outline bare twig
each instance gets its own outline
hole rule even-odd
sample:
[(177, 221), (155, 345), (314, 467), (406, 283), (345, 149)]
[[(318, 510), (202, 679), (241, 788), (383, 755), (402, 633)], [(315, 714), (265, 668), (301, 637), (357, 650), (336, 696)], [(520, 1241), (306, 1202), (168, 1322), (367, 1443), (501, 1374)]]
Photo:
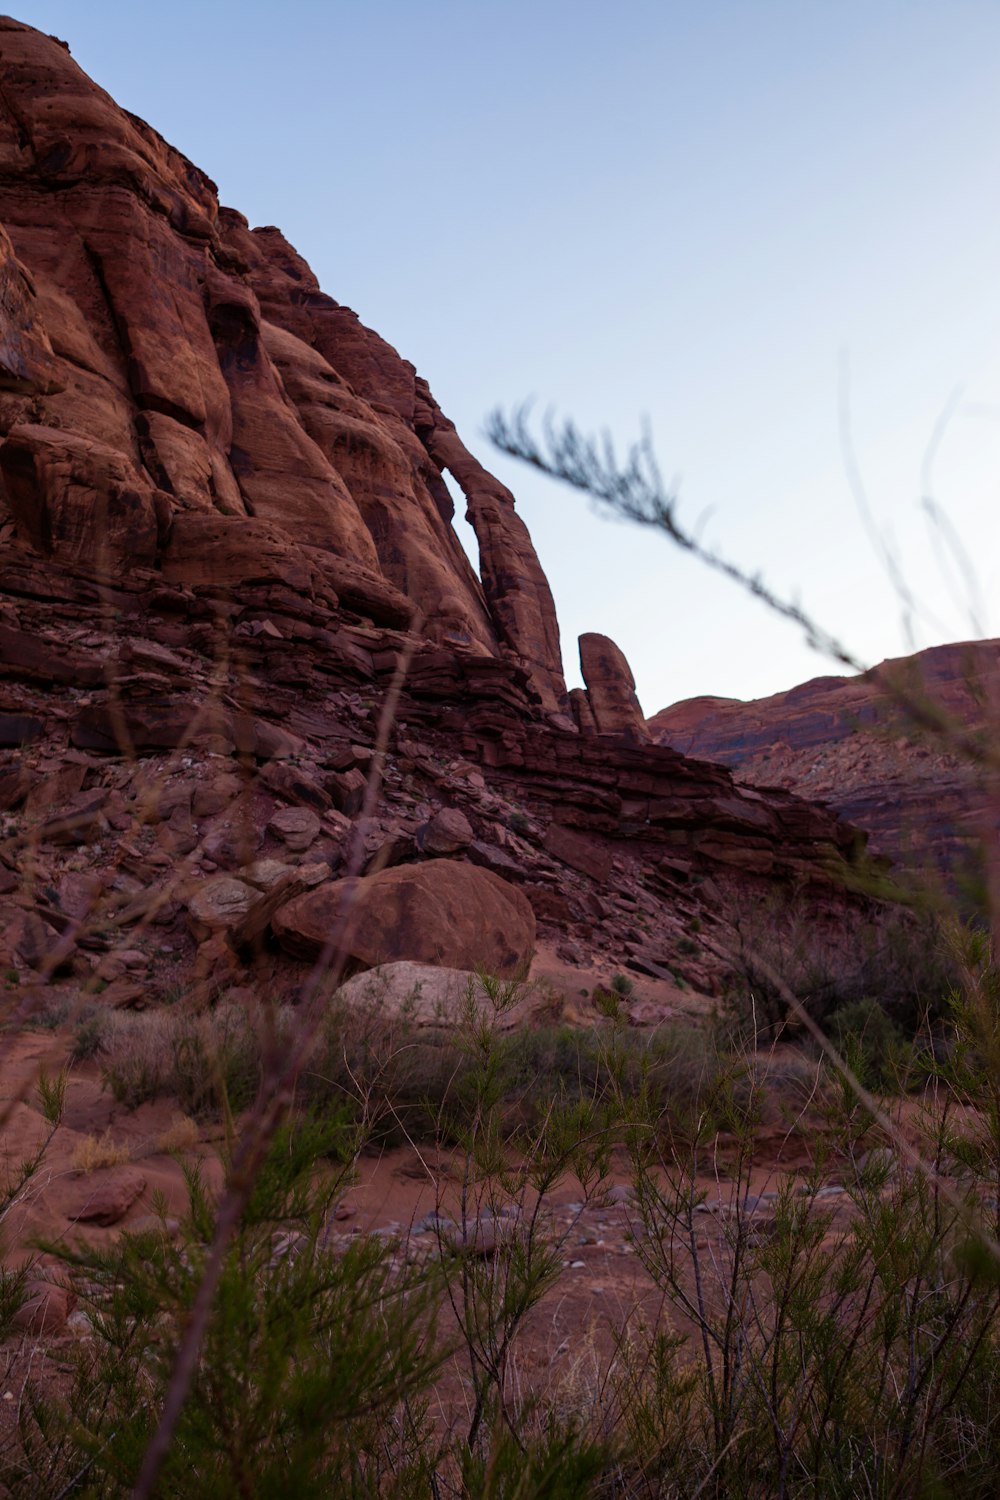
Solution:
[(241, 1138), (216, 1215), (215, 1230), (202, 1276), (168, 1384), (159, 1423), (149, 1444), (133, 1491), (133, 1500), (150, 1500), (169, 1449), (193, 1380), (231, 1238), (248, 1201), (267, 1149), (290, 1106), (295, 1085), (322, 1021), (322, 999), (340, 980), (346, 955), (345, 940), (356, 893), (353, 878), (359, 875), (363, 864), (365, 832), (377, 805), (386, 752), (405, 678), (415, 649), (421, 618), (411, 621), (411, 632), (383, 702), (362, 810), (354, 834), (340, 908), (327, 940), (303, 989), (299, 1025), (284, 1052), (274, 1051), (253, 1106), (241, 1129)]

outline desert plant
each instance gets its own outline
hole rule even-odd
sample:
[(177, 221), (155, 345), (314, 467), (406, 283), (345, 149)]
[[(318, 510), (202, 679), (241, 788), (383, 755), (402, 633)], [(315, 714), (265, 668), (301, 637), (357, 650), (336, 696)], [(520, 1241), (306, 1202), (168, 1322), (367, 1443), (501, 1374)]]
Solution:
[(912, 1071), (913, 1049), (878, 1001), (870, 996), (838, 1007), (828, 1018), (827, 1029), (831, 1040), (866, 1085), (881, 1089), (904, 1086), (908, 1074)]
[[(174, 1009), (164, 1012), (117, 1013), (106, 1016), (100, 1026), (102, 1079), (117, 1101), (133, 1108), (143, 1101), (167, 1095), (175, 1097), (183, 1111), (197, 1115), (211, 1115), (245, 1108), (253, 1098), (259, 1082), (265, 1040), (272, 1018), (258, 1014), (257, 1007), (222, 1003), (195, 1016)], [(274, 1018), (279, 1028), (289, 1020), (284, 1011)]]
[(121, 1164), (130, 1161), (132, 1153), (130, 1147), (125, 1143), (115, 1141), (109, 1127), (101, 1137), (91, 1134), (83, 1137), (76, 1148), (72, 1160), (73, 1169), (82, 1174), (87, 1174), (100, 1169)]
[[(7, 1251), (5, 1223), (9, 1216), (25, 1199), (30, 1192), (34, 1181), (43, 1170), (50, 1145), (62, 1121), (66, 1103), (67, 1075), (64, 1070), (50, 1077), (42, 1067), (36, 1076), (35, 1101), (47, 1128), (33, 1151), (14, 1162), (7, 1156), (3, 1179), (0, 1183), (0, 1254)], [(22, 1256), (19, 1263), (12, 1266), (0, 1264), (0, 1342), (10, 1335), (15, 1316), (23, 1303), (26, 1289), (33, 1265), (34, 1256)]]
[(97, 1056), (102, 1050), (106, 1026), (107, 1014), (98, 1007), (84, 1009), (78, 1017), (74, 1026), (71, 1059), (74, 1062), (89, 1060)]
[[(627, 1493), (672, 1494), (703, 1486), (716, 1495), (987, 1494), (999, 1436), (992, 1410), (1000, 1392), (1000, 1314), (995, 1267), (972, 1266), (963, 1249), (982, 1213), (983, 1178), (946, 1193), (938, 1176), (899, 1158), (893, 1150), (858, 1153), (872, 1126), (849, 1089), (844, 1094), (836, 1153), (853, 1164), (839, 1198), (821, 1187), (831, 1159), (820, 1159), (803, 1184), (779, 1179), (765, 1195), (756, 1181), (755, 1142), (762, 1104), (759, 1088), (744, 1089), (738, 1071), (720, 1084), (715, 1120), (689, 1142), (679, 1142), (643, 1109), (632, 1109), (631, 1136), (639, 1256), (673, 1308), (674, 1334), (652, 1329), (643, 1343), (631, 1345), (619, 1371), (625, 1425), (644, 1445), (630, 1465)], [(729, 1145), (717, 1200), (708, 1202), (703, 1184), (718, 1162), (718, 1123)]]
[(799, 1029), (784, 996), (789, 991), (813, 1019), (826, 1026), (836, 1011), (876, 997), (890, 1024), (906, 1039), (943, 1018), (949, 997), (960, 978), (949, 940), (949, 919), (929, 908), (891, 907), (869, 914), (845, 915), (835, 923), (804, 902), (763, 898), (742, 903), (730, 914), (736, 939), (731, 955), (732, 965), (724, 1007), (730, 1041), (756, 1039), (766, 1042)]
[[(553, 1093), (544, 1112), (513, 1134), (507, 1128), (504, 1105), (508, 1084), (509, 1043), (500, 1023), (518, 999), (518, 984), (483, 978), (488, 1004), (482, 1007), (471, 992), (456, 1042), (470, 1058), (464, 1126), (458, 1130), (465, 1166), (456, 1189), (440, 1197), (438, 1220), (446, 1296), (458, 1326), (465, 1355), (470, 1393), (468, 1421), (458, 1449), (466, 1494), (548, 1493), (569, 1496), (602, 1468), (602, 1449), (564, 1425), (551, 1424), (540, 1433), (531, 1431), (536, 1401), (513, 1377), (518, 1343), (529, 1317), (559, 1275), (568, 1230), (555, 1234), (545, 1229), (547, 1201), (560, 1180), (570, 1174), (586, 1202), (606, 1184), (616, 1134), (612, 1098), (608, 1084)], [(533, 1488), (512, 1488), (515, 1473), (523, 1484), (526, 1470)]]
[[(227, 1253), (195, 1381), (194, 1399), (183, 1408), (157, 1493), (179, 1496), (385, 1494), (390, 1480), (396, 1495), (423, 1495), (434, 1445), (417, 1413), (416, 1398), (440, 1360), (434, 1336), (436, 1279), (431, 1269), (396, 1265), (390, 1245), (366, 1236), (342, 1246), (331, 1239), (332, 1209), (347, 1180), (356, 1143), (355, 1129), (343, 1115), (323, 1120), (301, 1118), (274, 1138)], [(71, 1392), (65, 1401), (37, 1393), (21, 1404), (19, 1447), (7, 1455), (1, 1478), (11, 1496), (65, 1493), (103, 1497), (128, 1496), (151, 1433), (202, 1272), (215, 1207), (195, 1168), (187, 1172), (189, 1206), (177, 1244), (158, 1229), (123, 1236), (109, 1249), (57, 1247), (64, 1263), (77, 1277), (93, 1335), (76, 1350)]]

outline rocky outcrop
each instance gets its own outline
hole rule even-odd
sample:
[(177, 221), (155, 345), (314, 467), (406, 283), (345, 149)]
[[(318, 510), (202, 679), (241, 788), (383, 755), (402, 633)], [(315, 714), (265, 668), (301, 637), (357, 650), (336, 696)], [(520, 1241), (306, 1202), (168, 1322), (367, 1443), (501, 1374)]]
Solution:
[[(340, 893), (359, 871), (358, 924), (347, 955), (359, 967), (389, 959), (512, 972), (541, 936), (571, 953), (719, 994), (730, 970), (737, 917), (760, 898), (837, 927), (866, 920), (864, 836), (787, 792), (738, 787), (728, 771), (646, 743), (628, 663), (604, 637), (583, 637), (585, 689), (565, 694), (552, 596), (512, 496), (475, 461), (410, 364), (326, 294), (276, 228), (251, 230), (192, 164), (88, 81), (60, 44), (12, 21), (0, 21), (0, 218), (7, 222), (0, 343), (0, 890), (0, 962), (35, 992), (49, 985), (100, 988), (108, 1003), (132, 1005), (183, 989), (198, 1001), (257, 986), (272, 1000), (295, 1002), (306, 962), (325, 946)], [(365, 819), (366, 776), (381, 759), (375, 725), (404, 664), (376, 813)], [(461, 486), (480, 543), (481, 583), (454, 535), (446, 472)]]
[(34, 284), (25, 269), (18, 261), (6, 231), (0, 225), (0, 390), (32, 395), (54, 390), (58, 386), (51, 346), (44, 330), (38, 322)]
[(349, 968), (363, 970), (404, 961), (470, 971), (479, 968), (501, 976), (526, 975), (535, 948), (535, 918), (530, 903), (519, 890), (492, 873), (453, 860), (439, 859), (423, 865), (390, 869), (354, 882), (332, 882), (297, 897), (279, 910), (272, 925), (280, 943), (297, 956), (317, 957), (343, 924), (342, 946)]
[(665, 709), (648, 721), (656, 742), (731, 767), (741, 782), (761, 787), (782, 787), (826, 804), (870, 834), (873, 850), (910, 864), (954, 871), (964, 866), (972, 848), (993, 829), (991, 788), (984, 755), (976, 755), (976, 736), (981, 736), (984, 750), (994, 741), (1000, 707), (1000, 641), (980, 641), (931, 648), (912, 657), (892, 660), (858, 677), (821, 677), (766, 699), (745, 702), (715, 698), (694, 698)]
[(631, 744), (646, 743), (650, 737), (635, 690), (635, 682), (625, 656), (609, 637), (596, 633), (587, 633), (579, 637), (579, 648), (581, 671), (586, 687), (586, 699), (590, 720), (578, 709), (578, 726), (583, 733), (589, 732), (591, 721), (598, 734), (612, 736)]
[[(61, 44), (10, 19), (2, 20), (3, 98), (0, 113), (0, 218), (10, 232), (0, 243), (0, 391), (3, 482), (17, 535), (54, 560), (119, 575), (139, 562), (163, 567), (171, 580), (218, 591), (252, 580), (308, 589), (369, 619), (398, 626), (417, 613), (428, 638), (479, 655), (509, 651), (523, 665), (544, 709), (558, 709), (564, 697), (554, 608), (537, 557), (509, 494), (471, 458), (410, 364), (320, 289), (307, 265), (274, 228), (251, 231), (241, 215), (219, 207), (213, 183), (141, 121), (125, 113), (84, 75)], [(475, 577), (451, 524), (452, 503), (440, 471), (448, 466), (465, 489), (480, 542), (484, 585)]]
[(450, 421), (444, 417), (423, 381), (418, 381), (417, 425), (429, 451), (442, 470), (447, 469), (460, 486), (467, 502), (467, 518), (476, 533), (480, 554), (480, 569), (486, 596), (503, 640), (515, 658), (523, 662), (545, 708), (558, 712), (566, 706), (566, 690), (562, 672), (559, 632), (553, 599), (526, 527), (515, 512), (513, 495), (491, 475), (468, 452)]

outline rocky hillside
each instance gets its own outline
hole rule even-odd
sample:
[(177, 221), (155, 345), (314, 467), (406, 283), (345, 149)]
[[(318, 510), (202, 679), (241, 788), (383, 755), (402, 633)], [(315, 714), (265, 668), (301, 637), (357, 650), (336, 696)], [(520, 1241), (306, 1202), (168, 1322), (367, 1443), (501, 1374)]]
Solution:
[[(109, 985), (122, 1005), (194, 985), (245, 987), (254, 955), (273, 989), (294, 991), (303, 961), (323, 950), (358, 840), (364, 916), (349, 952), (354, 968), (396, 958), (468, 968), (477, 960), (507, 972), (530, 955), (540, 931), (575, 964), (593, 957), (712, 992), (725, 974), (732, 913), (758, 897), (796, 904), (831, 923), (863, 918), (865, 902), (849, 893), (863, 864), (863, 838), (834, 816), (786, 792), (737, 787), (728, 771), (649, 743), (626, 662), (603, 636), (580, 642), (587, 690), (566, 694), (552, 595), (512, 496), (471, 455), (412, 365), (325, 293), (284, 236), (219, 205), (213, 184), (144, 122), (123, 111), (76, 67), (64, 44), (11, 20), (0, 20), (0, 644), (1, 967), (22, 980)], [(391, 731), (383, 795), (372, 820), (360, 819), (385, 694), (405, 661), (405, 683)], [(478, 579), (454, 533), (446, 470), (462, 489), (481, 552)]]
[(931, 648), (908, 658), (889, 661), (859, 677), (820, 677), (786, 692), (751, 702), (705, 697), (686, 700), (661, 711), (647, 722), (656, 743), (733, 768), (740, 783), (761, 787), (781, 787), (826, 804), (870, 833), (872, 848), (899, 861), (948, 870), (958, 868), (996, 814), (983, 769), (942, 735), (917, 722), (925, 703), (944, 715), (958, 733), (990, 735), (1000, 709), (1000, 641), (980, 641)]

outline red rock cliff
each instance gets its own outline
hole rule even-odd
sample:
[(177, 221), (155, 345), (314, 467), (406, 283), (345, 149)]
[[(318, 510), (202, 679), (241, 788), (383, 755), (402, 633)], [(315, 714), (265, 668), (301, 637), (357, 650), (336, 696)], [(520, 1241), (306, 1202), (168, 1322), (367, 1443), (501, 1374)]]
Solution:
[[(851, 891), (867, 873), (862, 838), (832, 815), (790, 795), (737, 788), (730, 773), (647, 743), (629, 666), (610, 640), (584, 636), (580, 652), (588, 691), (574, 690), (569, 718), (552, 597), (513, 497), (473, 457), (410, 364), (320, 289), (308, 267), (276, 229), (250, 230), (194, 166), (84, 77), (61, 44), (13, 21), (0, 21), (0, 272), (0, 804), (7, 832), (0, 842), (0, 964), (88, 976), (110, 927), (128, 926), (137, 972), (157, 969), (148, 923), (171, 935), (173, 986), (190, 973), (249, 984), (248, 952), (262, 960), (270, 995), (295, 982), (284, 970), (313, 940), (290, 924), (303, 905), (323, 907), (356, 839), (364, 840), (365, 870), (413, 864), (419, 885), (447, 884), (480, 913), (464, 923), (477, 940), (506, 926), (473, 889), (521, 885), (519, 954), (530, 950), (535, 924), (572, 953), (718, 993), (749, 906), (801, 910), (811, 929), (867, 921), (870, 902)], [(379, 814), (366, 831), (357, 824), (380, 704), (404, 653), (412, 655), (394, 725)], [(461, 487), (481, 546), (481, 584), (456, 539), (445, 469)], [(435, 876), (429, 865), (443, 854), (458, 866)], [(396, 924), (386, 907), (380, 943)], [(20, 878), (27, 848), (34, 882)]]
[[(524, 664), (544, 709), (564, 704), (558, 630), (549, 588), (512, 496), (471, 457), (409, 363), (321, 290), (307, 265), (275, 228), (250, 230), (241, 215), (219, 206), (214, 184), (144, 122), (124, 112), (80, 70), (62, 44), (10, 19), (0, 19), (0, 217), (11, 237), (0, 245), (6, 330), (0, 350), (0, 431), (8, 436), (0, 455), (6, 499), (18, 532), (55, 559), (119, 572), (139, 562), (156, 563), (178, 582), (248, 576), (299, 581), (381, 623), (403, 624), (417, 607), (429, 638), (480, 654), (505, 653)], [(447, 467), (464, 490), (481, 549), (481, 586), (450, 524), (453, 506), (441, 472)], [(27, 364), (35, 368), (34, 394), (24, 394)]]
[[(989, 784), (984, 757), (975, 757), (973, 735), (992, 743), (1000, 713), (1000, 641), (979, 641), (932, 647), (909, 658), (893, 660), (859, 677), (821, 677), (765, 699), (748, 702), (708, 697), (686, 700), (656, 714), (647, 723), (656, 743), (729, 766), (745, 784), (786, 788), (829, 805), (871, 834), (873, 850), (916, 864), (933, 863), (944, 869), (960, 867), (970, 843), (975, 844), (995, 826), (995, 791)], [(932, 733), (920, 722), (923, 703), (946, 717), (954, 732)], [(956, 738), (968, 734), (972, 754), (963, 754)]]

